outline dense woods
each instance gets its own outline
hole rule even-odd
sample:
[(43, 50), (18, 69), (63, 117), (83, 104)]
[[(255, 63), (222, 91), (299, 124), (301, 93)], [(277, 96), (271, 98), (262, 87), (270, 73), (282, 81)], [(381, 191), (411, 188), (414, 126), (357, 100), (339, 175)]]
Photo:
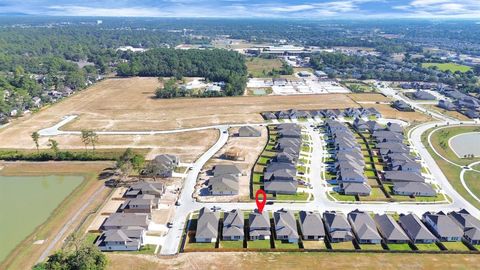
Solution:
[[(160, 48), (150, 50), (143, 53), (131, 53), (126, 57), (128, 62), (121, 63), (117, 67), (117, 74), (121, 76), (141, 76), (174, 77), (179, 79), (183, 77), (204, 77), (208, 80), (216, 82), (225, 81), (226, 85), (224, 93), (228, 96), (240, 95), (243, 94), (247, 79), (247, 70), (244, 57), (236, 52), (218, 49), (206, 50), (198, 50), (194, 49), (188, 50), (180, 50)], [(185, 96), (179, 93), (178, 96)]]

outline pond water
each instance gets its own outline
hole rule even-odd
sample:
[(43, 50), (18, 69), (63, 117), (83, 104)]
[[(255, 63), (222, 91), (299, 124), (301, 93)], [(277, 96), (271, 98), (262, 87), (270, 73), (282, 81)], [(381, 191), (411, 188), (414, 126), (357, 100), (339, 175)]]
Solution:
[(52, 175), (50, 176), (0, 176), (0, 262), (4, 260), (9, 253), (24, 239), (34, 231), (36, 227), (44, 223), (61, 202), (83, 181), (84, 176), (70, 176)]
[(458, 157), (464, 157), (464, 155), (469, 155), (473, 154), (476, 158), (480, 156), (480, 132), (472, 132), (470, 133), (466, 133), (457, 135), (451, 138), (449, 142), (451, 149), (456, 153)]

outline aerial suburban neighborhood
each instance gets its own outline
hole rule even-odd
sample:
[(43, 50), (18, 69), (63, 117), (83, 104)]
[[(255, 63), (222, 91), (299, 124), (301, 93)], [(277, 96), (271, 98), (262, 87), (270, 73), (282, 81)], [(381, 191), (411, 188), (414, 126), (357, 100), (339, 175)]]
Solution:
[(0, 243), (0, 269), (70, 270), (77, 269), (321, 269), (477, 269), (480, 264), (480, 9), (476, 1), (462, 0), (416, 1), (412, 0), (324, 1), (156, 1), (93, 1), (42, 1), (0, 3)]

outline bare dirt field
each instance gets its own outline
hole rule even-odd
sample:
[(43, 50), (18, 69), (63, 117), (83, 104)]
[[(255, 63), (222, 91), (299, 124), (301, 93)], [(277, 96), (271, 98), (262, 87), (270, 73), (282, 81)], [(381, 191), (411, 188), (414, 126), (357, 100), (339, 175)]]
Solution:
[[(228, 123), (257, 123), (263, 121), (259, 113), (263, 111), (273, 111), (291, 109), (315, 109), (360, 107), (354, 100), (370, 101), (383, 100), (379, 94), (343, 94), (284, 96), (251, 96), (217, 98), (153, 99), (154, 91), (160, 84), (156, 78), (136, 78), (118, 78), (105, 80), (54, 105), (47, 107), (36, 113), (15, 120), (8, 126), (0, 129), (0, 148), (34, 149), (35, 146), (30, 136), (35, 131), (52, 126), (57, 123), (66, 115), (76, 114), (80, 117), (61, 128), (65, 130), (80, 130), (84, 129), (118, 131), (140, 131), (163, 130), (196, 127)], [(194, 159), (205, 146), (213, 144), (217, 135), (214, 130), (171, 135), (121, 136), (100, 136), (99, 148), (123, 148), (127, 147), (142, 148), (157, 148), (148, 158), (160, 153), (173, 151), (186, 154), (191, 154), (189, 158)], [(69, 149), (76, 148), (83, 148), (83, 144), (78, 136), (56, 136), (61, 148)], [(384, 105), (381, 111), (390, 116), (396, 111)], [(47, 138), (40, 138), (40, 148), (48, 148)]]
[(399, 111), (386, 104), (369, 104), (369, 105), (365, 107), (371, 107), (375, 108), (382, 114), (384, 118), (397, 119), (409, 122), (417, 121), (418, 122), (423, 122), (427, 121), (432, 120), (432, 118), (422, 113), (416, 112), (405, 112)]
[(387, 97), (381, 94), (377, 93), (360, 93), (362, 94), (357, 93), (353, 93), (351, 94), (347, 94), (348, 97), (357, 102), (390, 102), (391, 100)]
[[(223, 164), (232, 164), (237, 166), (242, 171), (243, 175), (239, 177), (239, 194), (234, 196), (198, 196), (203, 201), (234, 201), (248, 199), (250, 192), (249, 186), (252, 169), (258, 157), (261, 153), (267, 142), (267, 131), (266, 127), (255, 127), (256, 129), (261, 130), (261, 137), (238, 137), (238, 128), (232, 128), (229, 130), (230, 136), (227, 144), (214, 155), (206, 164), (203, 169), (211, 169), (214, 165)], [(224, 153), (233, 149), (240, 150), (242, 159), (236, 161), (225, 159), (224, 157)], [(207, 178), (204, 174), (200, 179), (205, 179)], [(200, 180), (200, 184), (206, 182)], [(198, 186), (200, 190), (202, 186)]]
[[(81, 207), (83, 202), (93, 194), (99, 187), (103, 185), (103, 181), (98, 181), (97, 177), (103, 169), (113, 166), (113, 162), (11, 162), (2, 162), (0, 165), (2, 175), (11, 176), (18, 176), (33, 175), (33, 176), (58, 174), (73, 175), (85, 175), (85, 180), (74, 191), (71, 195), (67, 197), (51, 215), (46, 222), (36, 228), (34, 233), (29, 236), (21, 243), (16, 248), (0, 266), (0, 269), (30, 269), (36, 262), (46, 247), (50, 244), (50, 240), (60, 231), (63, 225), (73, 214), (77, 209)], [(80, 217), (85, 217), (104, 201), (108, 194), (109, 190), (105, 190), (101, 195), (96, 198), (90, 207), (88, 207), (81, 213)], [(78, 226), (79, 221), (83, 218), (79, 218), (78, 222), (74, 222), (68, 229), (66, 236)], [(33, 245), (32, 243), (38, 239), (48, 239), (41, 245)], [(52, 250), (58, 249), (62, 243), (61, 240)]]
[(480, 256), (474, 255), (434, 254), (403, 254), (365, 253), (361, 254), (349, 253), (335, 253), (331, 252), (325, 253), (284, 253), (224, 252), (217, 253), (184, 253), (175, 257), (161, 258), (149, 255), (137, 256), (133, 255), (108, 253), (109, 263), (108, 269), (116, 270), (129, 269), (136, 269), (140, 270), (147, 269), (257, 269), (272, 266), (276, 269), (306, 269), (314, 267), (316, 269), (378, 269), (380, 264), (382, 270), (399, 269), (413, 270), (422, 269), (428, 270), (443, 269), (476, 269), (480, 261)]

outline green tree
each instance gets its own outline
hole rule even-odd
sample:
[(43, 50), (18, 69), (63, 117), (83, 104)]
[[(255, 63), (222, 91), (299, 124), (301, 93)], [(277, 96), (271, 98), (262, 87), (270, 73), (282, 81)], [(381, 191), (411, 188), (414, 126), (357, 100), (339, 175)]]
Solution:
[(31, 137), (34, 142), (37, 149), (37, 154), (39, 151), (39, 137), (40, 137), (38, 132), (33, 132), (31, 135)]
[(56, 157), (58, 157), (59, 149), (59, 145), (57, 141), (52, 139), (48, 139), (51, 150), (53, 150)]
[(90, 142), (90, 138), (89, 131), (87, 130), (82, 130), (81, 133), (81, 139), (85, 146), (85, 151), (87, 151), (87, 147)]
[(101, 270), (106, 269), (107, 264), (107, 260), (105, 255), (95, 246), (90, 244), (91, 245), (82, 245), (77, 249), (70, 251), (61, 250), (49, 256), (46, 262), (37, 265), (32, 269), (39, 270)]

